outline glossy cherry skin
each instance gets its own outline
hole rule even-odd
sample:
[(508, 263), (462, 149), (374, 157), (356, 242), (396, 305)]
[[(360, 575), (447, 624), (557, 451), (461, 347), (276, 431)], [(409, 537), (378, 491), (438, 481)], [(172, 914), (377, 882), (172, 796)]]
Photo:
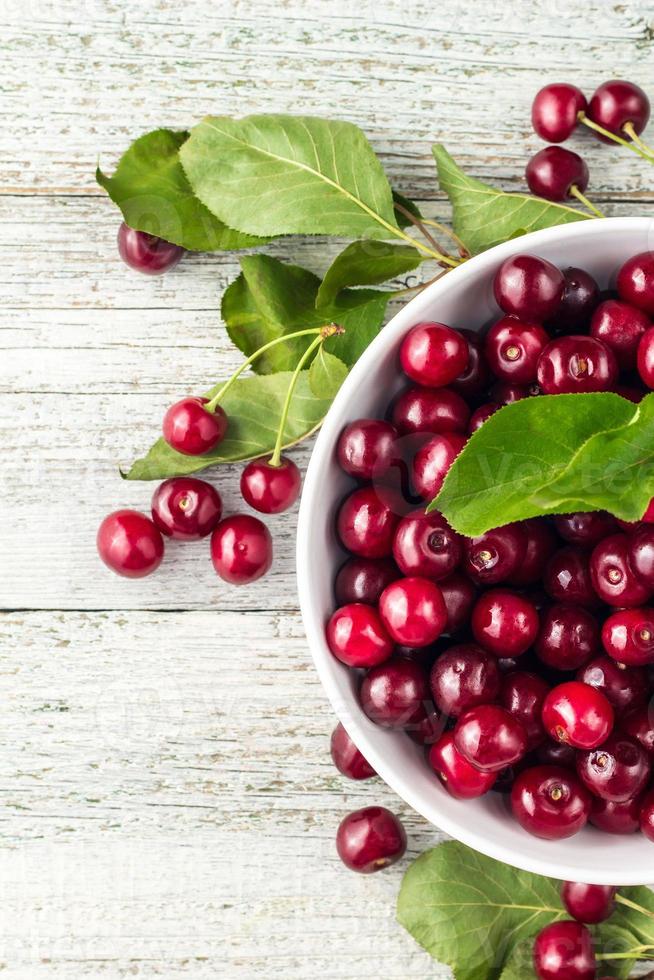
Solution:
[(565, 603), (558, 603), (546, 610), (542, 616), (540, 628), (535, 647), (538, 658), (548, 666), (558, 670), (575, 670), (588, 662), (600, 650), (600, 630), (596, 618), (583, 607)]
[(502, 407), (500, 404), (491, 402), (480, 406), (472, 415), (468, 427), (469, 436), (480, 429), (485, 422)]
[(495, 276), (493, 286), (496, 302), (505, 313), (529, 321), (541, 323), (552, 318), (556, 313), (562, 299), (564, 287), (564, 278), (559, 269), (548, 261), (533, 255), (524, 254), (511, 257), (503, 262)]
[(489, 391), (489, 395), (493, 402), (501, 406), (508, 405), (532, 396), (538, 392), (534, 390), (534, 386), (512, 384), (502, 381), (497, 381)]
[(480, 334), (463, 328), (460, 332), (468, 342), (469, 358), (467, 367), (452, 383), (451, 387), (465, 398), (475, 397), (481, 394), (487, 387), (491, 380), (491, 373), (483, 355), (482, 346), (483, 342)]
[(477, 594), (475, 587), (466, 576), (459, 572), (455, 572), (445, 579), (439, 580), (438, 584), (445, 603), (447, 614), (447, 623), (445, 631), (448, 635), (456, 635), (467, 625)]
[(449, 794), (457, 799), (472, 799), (482, 796), (491, 789), (497, 778), (497, 772), (483, 772), (471, 764), (457, 749), (454, 742), (454, 736), (452, 732), (446, 732), (441, 737), (429, 750), (428, 759), (429, 763)]
[(500, 690), (500, 672), (496, 658), (491, 655), (475, 644), (461, 644), (449, 648), (438, 657), (432, 668), (430, 676), (430, 685), (434, 701), (438, 709), (446, 715), (457, 717), (466, 709), (477, 705), (494, 702)]
[(567, 602), (588, 607), (593, 607), (597, 605), (597, 596), (592, 586), (588, 553), (579, 547), (567, 546), (556, 552), (551, 558), (547, 565), (543, 580), (545, 589), (550, 597), (558, 602)]
[(430, 645), (441, 635), (447, 623), (447, 612), (441, 592), (435, 583), (423, 577), (414, 576), (400, 579), (390, 584), (381, 594), (379, 602), (379, 612), (386, 629), (395, 642), (411, 647), (420, 647)]
[(393, 556), (398, 567), (406, 575), (418, 575), (428, 577), (437, 581), (450, 575), (459, 564), (463, 553), (463, 542), (460, 536), (454, 532), (442, 515), (435, 511), (429, 514), (421, 510), (405, 516), (399, 523), (396, 530), (393, 545)]
[(394, 426), (387, 422), (375, 419), (358, 419), (345, 427), (341, 434), (337, 443), (337, 457), (340, 467), (350, 476), (363, 480), (370, 480), (374, 477), (381, 477), (389, 469), (395, 458), (394, 448), (398, 433)]
[(511, 671), (502, 679), (499, 702), (506, 710), (520, 722), (527, 735), (527, 746), (530, 750), (536, 747), (544, 741), (546, 735), (542, 720), (542, 705), (550, 689), (545, 680), (536, 674), (524, 671)]
[(373, 487), (365, 487), (355, 491), (343, 501), (337, 516), (337, 532), (341, 542), (348, 551), (360, 557), (371, 558), (383, 558), (391, 555), (394, 534), (399, 518), (387, 499), (381, 496)]
[(558, 146), (549, 146), (540, 150), (528, 161), (525, 172), (527, 183), (532, 194), (551, 201), (560, 202), (572, 197), (571, 190), (574, 186), (583, 193), (587, 187), (589, 179), (588, 167), (582, 157), (571, 151)]
[(341, 723), (338, 723), (332, 733), (330, 743), (331, 756), (334, 764), (340, 773), (350, 779), (360, 781), (374, 777), (376, 773), (356, 746)]
[(623, 802), (613, 802), (594, 797), (592, 803), (591, 814), (589, 819), (591, 824), (604, 832), (619, 835), (631, 834), (639, 830), (641, 799), (637, 797)]
[(607, 654), (620, 664), (636, 667), (654, 663), (654, 608), (642, 607), (618, 610), (605, 620), (602, 629), (602, 643)]
[(483, 772), (498, 772), (522, 759), (527, 750), (528, 739), (526, 731), (516, 717), (503, 708), (496, 705), (486, 704), (467, 709), (458, 719), (454, 731), (454, 742), (457, 749), (470, 763)]
[[(600, 85), (591, 98), (588, 108), (588, 117), (605, 129), (624, 138), (631, 138), (624, 128), (627, 123), (631, 123), (638, 136), (646, 127), (650, 114), (650, 105), (648, 97), (640, 87), (630, 82), (622, 80), (611, 80)], [(606, 137), (596, 134), (603, 142), (612, 142)]]
[(647, 753), (640, 744), (631, 738), (614, 732), (606, 740), (601, 746), (593, 750), (578, 753), (576, 762), (578, 775), (590, 791), (596, 796), (614, 802), (624, 802), (640, 794), (648, 782), (651, 772), (651, 763)]
[(542, 717), (545, 728), (552, 739), (567, 743), (578, 749), (591, 750), (601, 745), (609, 735), (613, 727), (614, 712), (609, 701), (602, 693), (591, 687), (578, 681), (567, 681), (553, 688), (547, 695), (543, 704)]
[(538, 383), (545, 394), (585, 393), (610, 390), (618, 378), (618, 367), (613, 351), (602, 342), (592, 337), (577, 335), (569, 335), (552, 340), (540, 355), (538, 365)]
[(612, 606), (627, 607), (634, 607), (644, 604), (650, 598), (651, 590), (636, 574), (629, 562), (629, 539), (626, 534), (614, 534), (600, 542), (593, 551), (590, 563), (591, 578), (594, 590), (602, 601)]
[(522, 521), (520, 526), (524, 532), (526, 540), (525, 552), (519, 565), (509, 578), (510, 584), (522, 586), (533, 585), (541, 581), (548, 563), (550, 559), (556, 551), (559, 543), (548, 522), (541, 518), (535, 518)]
[(210, 533), (220, 520), (222, 512), (222, 504), (220, 496), (216, 489), (205, 481), (188, 477), (177, 477), (166, 480), (156, 489), (152, 499), (152, 520), (162, 533), (175, 539), (188, 541), (201, 539)]
[(543, 327), (536, 323), (523, 322), (507, 315), (499, 320), (490, 328), (485, 340), (485, 355), (490, 368), (497, 377), (510, 383), (528, 384), (536, 380), (538, 359), (542, 350), (549, 344), (550, 337)]
[(649, 703), (627, 713), (621, 720), (621, 727), (624, 732), (638, 742), (648, 753), (650, 757), (654, 757), (654, 704), (650, 698)]
[(647, 699), (649, 683), (646, 670), (638, 667), (624, 667), (608, 656), (599, 656), (589, 662), (577, 672), (576, 679), (598, 690), (609, 700), (617, 715), (621, 715), (644, 704)]
[(587, 822), (591, 806), (591, 796), (575, 774), (566, 768), (553, 766), (537, 766), (525, 770), (516, 777), (511, 793), (511, 803), (513, 814), (522, 827), (535, 836), (551, 840), (564, 839), (578, 832)]
[(562, 299), (554, 320), (548, 326), (558, 333), (567, 333), (572, 331), (576, 333), (588, 324), (594, 311), (600, 300), (600, 292), (598, 284), (592, 276), (584, 270), (574, 267), (569, 267), (563, 271), (565, 285)]
[(519, 524), (511, 524), (488, 532), (478, 537), (467, 540), (464, 549), (463, 569), (474, 582), (483, 585), (492, 585), (508, 580), (518, 571), (526, 550), (526, 535), (523, 527)]
[(640, 815), (640, 828), (642, 833), (650, 840), (654, 841), (654, 791), (650, 791), (644, 798), (641, 804)]
[(631, 257), (621, 266), (617, 276), (617, 288), (619, 296), (623, 301), (642, 310), (649, 316), (654, 316), (654, 251), (646, 251)]
[(639, 344), (642, 337), (651, 326), (650, 318), (637, 308), (618, 300), (609, 300), (600, 304), (592, 316), (590, 330), (591, 336), (607, 345), (613, 352), (621, 369), (630, 371), (636, 369)]
[(203, 407), (208, 403), (208, 399), (199, 397), (187, 397), (172, 405), (165, 414), (163, 421), (163, 438), (175, 450), (185, 455), (196, 456), (203, 455), (217, 446), (225, 436), (228, 425), (227, 417), (221, 407), (217, 406), (212, 414)]
[(431, 501), (440, 491), (451, 466), (465, 445), (467, 440), (465, 436), (457, 432), (448, 432), (434, 436), (419, 449), (414, 458), (412, 468), (413, 483), (418, 494), (426, 501)]
[(407, 842), (405, 831), (398, 818), (387, 809), (380, 806), (370, 806), (351, 813), (342, 820), (337, 831), (336, 840), (337, 853), (343, 862), (349, 869), (364, 874), (371, 874), (396, 863), (405, 853)]
[(576, 758), (577, 752), (573, 747), (564, 743), (554, 742), (548, 738), (537, 748), (536, 757), (539, 763), (543, 765), (549, 765), (560, 766), (575, 771), (576, 767)]
[(254, 460), (247, 464), (241, 475), (240, 484), (241, 493), (246, 503), (261, 513), (276, 514), (287, 510), (295, 503), (300, 493), (301, 481), (301, 473), (296, 464), (287, 457), (282, 456), (279, 465), (275, 466), (264, 460)]
[(654, 527), (645, 525), (636, 527), (634, 531), (629, 535), (628, 554), (628, 559), (630, 566), (641, 581), (654, 591)]
[(605, 511), (597, 511), (593, 512), (580, 512), (564, 515), (555, 515), (553, 520), (557, 533), (568, 543), (585, 548), (592, 547), (605, 537), (617, 531), (617, 525), (615, 519)]
[(402, 435), (417, 432), (426, 432), (437, 434), (448, 432), (465, 432), (470, 416), (470, 408), (462, 396), (450, 388), (431, 388), (415, 386), (403, 391), (394, 402), (391, 417), (396, 430)]
[(109, 514), (101, 523), (97, 533), (97, 548), (100, 558), (111, 570), (124, 577), (139, 578), (151, 574), (161, 563), (164, 552), (164, 543), (160, 532), (153, 522), (144, 514), (130, 509), (122, 509)]
[(654, 389), (654, 327), (650, 327), (643, 335), (640, 340), (637, 353), (637, 364), (638, 372), (643, 383), (650, 389)]
[(350, 603), (364, 603), (375, 606), (381, 594), (386, 586), (400, 576), (396, 567), (390, 559), (369, 559), (352, 557), (341, 566), (335, 580), (334, 588), (337, 605), (344, 605)]
[(405, 337), (400, 348), (400, 363), (405, 374), (419, 384), (431, 387), (443, 387), (454, 381), (468, 366), (469, 356), (469, 347), (467, 341), (459, 332), (444, 324), (435, 322), (427, 322), (416, 325)]
[(439, 714), (431, 703), (426, 705), (422, 717), (404, 727), (407, 735), (417, 744), (425, 746), (430, 746), (437, 742), (443, 733), (446, 727), (447, 719)]
[(425, 713), (425, 707), (432, 701), (425, 671), (417, 662), (402, 657), (395, 657), (390, 660), (371, 669), (362, 681), (359, 696), (361, 706), (368, 717), (377, 724), (383, 727), (399, 729), (421, 720)]
[(583, 924), (575, 921), (564, 920), (553, 923), (542, 930), (535, 938), (533, 952), (534, 969), (539, 980), (593, 980), (596, 976), (596, 963), (591, 934)]
[(539, 625), (539, 618), (537, 610), (529, 600), (514, 592), (504, 589), (494, 589), (483, 594), (477, 602), (472, 613), (471, 624), (473, 635), (479, 644), (497, 657), (508, 658), (519, 657), (532, 645), (538, 633)]
[(337, 609), (329, 619), (326, 629), (326, 639), (332, 654), (340, 661), (348, 666), (358, 668), (371, 668), (389, 659), (393, 652), (394, 645), (376, 609), (362, 603), (350, 603)]
[(271, 536), (266, 526), (258, 519), (249, 515), (237, 514), (227, 518), (217, 525), (212, 534), (211, 541), (211, 556), (215, 571), (224, 580), (236, 585), (243, 585), (251, 583), (265, 575), (271, 566), (273, 553)]
[(580, 89), (568, 83), (553, 83), (542, 88), (534, 99), (531, 112), (532, 124), (535, 131), (542, 139), (550, 143), (560, 143), (568, 139), (578, 124), (578, 113), (587, 109), (587, 101)]
[(170, 243), (154, 235), (133, 229), (123, 222), (119, 228), (117, 239), (120, 257), (129, 267), (144, 274), (154, 276), (163, 274), (178, 264), (185, 253), (185, 249), (180, 246)]

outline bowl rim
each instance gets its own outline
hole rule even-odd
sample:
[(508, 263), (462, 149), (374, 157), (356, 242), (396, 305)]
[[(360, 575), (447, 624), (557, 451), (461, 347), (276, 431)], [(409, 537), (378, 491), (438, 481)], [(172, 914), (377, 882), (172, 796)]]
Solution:
[[(649, 232), (654, 246), (654, 219), (645, 217), (619, 217), (597, 219), (560, 225), (533, 232), (497, 245), (473, 257), (427, 287), (399, 310), (372, 341), (350, 371), (324, 419), (311, 455), (304, 482), (298, 519), (296, 554), (297, 582), (301, 614), (314, 665), (336, 715), (381, 778), (403, 800), (430, 823), (450, 836), (477, 851), (511, 866), (549, 877), (573, 881), (580, 871), (556, 853), (554, 840), (550, 860), (522, 853), (516, 855), (504, 845), (475, 830), (474, 826), (462, 826), (452, 817), (440, 813), (438, 823), (426, 812), (419, 793), (413, 790), (410, 777), (390, 766), (368, 737), (363, 712), (352, 714), (343, 711), (343, 699), (336, 680), (338, 665), (325, 656), (324, 623), (316, 610), (311, 585), (311, 569), (315, 559), (311, 533), (315, 511), (324, 504), (324, 472), (329, 464), (336, 440), (347, 418), (347, 408), (350, 397), (357, 389), (363, 375), (374, 366), (381, 355), (397, 345), (401, 336), (416, 323), (445, 289), (460, 288), (512, 255), (524, 252), (538, 252), (539, 247), (570, 237), (591, 238), (612, 232)], [(625, 868), (619, 873), (597, 867), (593, 872), (593, 883), (628, 885), (642, 884), (644, 868)]]

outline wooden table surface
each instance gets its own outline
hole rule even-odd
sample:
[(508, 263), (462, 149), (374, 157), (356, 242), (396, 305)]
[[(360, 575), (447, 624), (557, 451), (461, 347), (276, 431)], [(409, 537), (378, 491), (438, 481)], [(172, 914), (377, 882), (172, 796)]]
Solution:
[[(570, 79), (589, 91), (606, 77), (629, 77), (654, 93), (652, 5), (591, 0), (582, 8), (562, 2), (387, 0), (276, 2), (233, 0), (6, 0), (0, 7), (2, 54), (0, 163), (1, 287), (0, 427), (2, 434), (0, 736), (0, 967), (5, 980), (120, 978), (391, 980), (448, 977), (394, 922), (394, 903), (405, 863), (370, 879), (349, 874), (337, 863), (333, 842), (336, 824), (348, 810), (377, 801), (405, 816), (412, 856), (438, 840), (438, 832), (411, 813), (379, 782), (356, 786), (338, 777), (329, 760), (328, 737), (334, 721), (311, 664), (297, 607), (293, 559), (296, 513), (271, 521), (277, 557), (268, 578), (248, 588), (230, 590), (213, 575), (206, 544), (169, 548), (162, 570), (152, 578), (129, 583), (103, 570), (94, 551), (95, 526), (117, 506), (147, 507), (153, 485), (121, 482), (117, 467), (147, 447), (171, 398), (200, 388), (238, 363), (218, 316), (221, 292), (238, 271), (237, 255), (192, 255), (168, 276), (151, 280), (127, 271), (114, 247), (119, 214), (93, 181), (97, 158), (108, 171), (132, 138), (160, 125), (184, 129), (207, 113), (298, 112), (338, 116), (359, 123), (378, 150), (396, 187), (419, 201), (428, 215), (447, 219), (448, 207), (436, 185), (429, 144), (441, 139), (471, 173), (509, 189), (522, 188), (525, 159), (540, 145), (529, 126), (529, 100), (544, 81)], [(652, 175), (637, 157), (578, 138), (591, 167), (590, 195), (608, 214), (654, 214)], [(268, 246), (269, 253), (323, 271), (340, 246), (332, 240), (290, 240)], [(237, 503), (237, 468), (213, 472), (228, 508)], [(294, 456), (305, 465), (312, 447), (306, 444)]]

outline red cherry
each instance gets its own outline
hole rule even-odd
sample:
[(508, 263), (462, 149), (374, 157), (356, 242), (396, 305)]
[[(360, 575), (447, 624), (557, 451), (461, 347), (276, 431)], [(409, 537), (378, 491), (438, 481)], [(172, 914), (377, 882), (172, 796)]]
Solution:
[(417, 432), (426, 432), (437, 434), (448, 432), (465, 432), (470, 415), (470, 409), (461, 395), (449, 388), (411, 387), (400, 394), (393, 404), (392, 413), (392, 423), (401, 435)]
[(563, 297), (555, 318), (548, 326), (552, 327), (557, 333), (579, 332), (590, 320), (591, 316), (599, 301), (600, 292), (599, 287), (593, 277), (583, 269), (570, 267), (563, 272), (565, 283)]
[(542, 88), (537, 94), (533, 102), (531, 118), (534, 130), (544, 140), (551, 143), (560, 143), (568, 139), (578, 124), (578, 113), (587, 109), (587, 101), (580, 89), (573, 85), (565, 83), (553, 83)]
[(642, 800), (640, 812), (640, 828), (642, 833), (649, 839), (654, 841), (654, 791), (650, 791)]
[(290, 508), (298, 498), (301, 485), (301, 474), (295, 463), (287, 457), (282, 456), (279, 465), (273, 465), (270, 461), (254, 460), (247, 464), (241, 475), (240, 489), (245, 502), (258, 511), (267, 514), (280, 513)]
[(491, 789), (497, 778), (497, 772), (483, 772), (476, 768), (459, 752), (454, 743), (454, 737), (452, 732), (446, 732), (441, 737), (429, 750), (428, 759), (429, 763), (450, 795), (458, 799), (472, 799), (483, 795)]
[(519, 594), (503, 589), (495, 589), (487, 592), (481, 596), (474, 608), (471, 621), (473, 635), (480, 645), (498, 657), (509, 658), (517, 657), (526, 652), (536, 638), (539, 627), (539, 619), (537, 610), (529, 600)]
[(237, 514), (225, 519), (214, 529), (211, 539), (211, 557), (216, 573), (224, 580), (236, 585), (244, 585), (255, 581), (265, 575), (272, 563), (272, 538), (266, 526), (258, 519), (247, 515)]
[(326, 630), (327, 642), (332, 653), (338, 660), (350, 667), (367, 668), (375, 666), (390, 658), (393, 652), (393, 643), (377, 611), (370, 606), (360, 603), (350, 603), (336, 610), (329, 619)]
[(600, 304), (593, 314), (590, 330), (591, 336), (607, 345), (615, 354), (619, 367), (624, 370), (632, 370), (636, 369), (639, 344), (642, 337), (651, 325), (649, 317), (640, 310), (621, 301), (609, 300)]
[(145, 515), (134, 510), (124, 509), (115, 511), (104, 518), (97, 532), (97, 548), (100, 558), (112, 570), (123, 577), (136, 578), (143, 577), (155, 571), (162, 561), (164, 550), (164, 543), (160, 532), (153, 522)]
[(609, 391), (617, 380), (618, 368), (614, 353), (607, 345), (592, 337), (576, 335), (569, 335), (552, 340), (541, 354), (538, 363), (538, 382), (543, 392), (547, 395)]
[(571, 191), (575, 187), (582, 193), (586, 190), (589, 179), (588, 167), (582, 157), (571, 151), (558, 146), (549, 146), (540, 150), (528, 161), (525, 172), (527, 183), (531, 193), (551, 201), (560, 202), (575, 196)]
[(602, 627), (602, 643), (607, 654), (619, 663), (631, 666), (643, 666), (654, 662), (654, 608), (644, 607), (619, 610), (607, 618)]
[(513, 814), (523, 828), (535, 836), (552, 840), (564, 839), (578, 832), (587, 822), (591, 806), (591, 796), (575, 774), (563, 767), (549, 766), (537, 766), (525, 770), (516, 777), (511, 793), (511, 803)]
[(604, 800), (594, 797), (592, 803), (591, 814), (589, 820), (592, 825), (605, 832), (619, 835), (630, 834), (638, 831), (640, 814), (641, 798), (637, 797), (623, 802), (615, 802)]
[(549, 738), (537, 748), (536, 757), (539, 763), (543, 765), (549, 765), (560, 766), (575, 771), (576, 767), (576, 759), (577, 751), (571, 746), (564, 743), (553, 742)]
[(376, 773), (356, 746), (342, 724), (338, 723), (332, 732), (330, 744), (331, 756), (335, 766), (342, 775), (354, 780), (364, 780), (374, 777)]
[(543, 615), (535, 649), (539, 660), (556, 670), (574, 670), (586, 664), (590, 658), (600, 650), (600, 635), (599, 626), (594, 616), (582, 607), (564, 603), (552, 605)]
[(185, 249), (156, 236), (145, 232), (133, 229), (123, 222), (119, 228), (117, 239), (120, 257), (129, 267), (144, 274), (153, 276), (163, 274), (178, 264), (185, 253)]
[(447, 611), (440, 591), (437, 585), (428, 579), (414, 576), (397, 580), (386, 587), (379, 600), (379, 610), (382, 621), (392, 638), (398, 643), (413, 647), (422, 647), (434, 642), (444, 630), (447, 622)]
[(336, 577), (334, 588), (337, 605), (344, 605), (350, 603), (364, 603), (372, 605), (376, 605), (381, 594), (386, 586), (399, 577), (399, 573), (393, 562), (389, 559), (378, 559), (350, 558), (341, 567)]
[(642, 310), (649, 316), (654, 316), (654, 252), (648, 251), (637, 254), (625, 261), (618, 272), (616, 284), (619, 296), (623, 301)]
[(647, 704), (637, 708), (625, 715), (621, 720), (621, 726), (624, 732), (641, 744), (651, 757), (654, 756), (654, 706), (651, 700)]
[(543, 581), (545, 589), (550, 597), (557, 602), (567, 602), (592, 608), (598, 605), (597, 596), (592, 586), (590, 571), (589, 558), (586, 552), (582, 548), (569, 546), (561, 549), (552, 556), (546, 567)]
[(637, 364), (638, 372), (643, 383), (650, 389), (654, 389), (654, 327), (650, 327), (642, 336), (639, 342), (637, 354)]
[(487, 704), (470, 708), (458, 718), (454, 731), (454, 743), (459, 752), (474, 766), (483, 772), (497, 772), (521, 760), (527, 751), (527, 733), (517, 718), (502, 707)]
[(536, 323), (525, 323), (508, 316), (496, 322), (490, 329), (486, 336), (485, 345), (486, 358), (491, 369), (497, 377), (510, 383), (527, 384), (536, 381), (538, 358), (551, 339), (543, 327)]
[(451, 647), (438, 657), (432, 668), (430, 676), (430, 685), (434, 701), (437, 707), (443, 714), (455, 717), (459, 716), (465, 709), (481, 704), (493, 702), (497, 697), (500, 687), (500, 673), (496, 658), (474, 644), (462, 644)]
[(524, 399), (538, 394), (537, 385), (523, 385), (511, 384), (501, 381), (497, 381), (492, 387), (489, 392), (489, 396), (493, 402), (497, 403), (501, 407)]
[(542, 930), (535, 938), (533, 952), (534, 969), (539, 980), (596, 980), (596, 963), (591, 932), (579, 922), (565, 920), (553, 923)]
[(514, 256), (504, 261), (495, 276), (493, 285), (496, 302), (505, 313), (529, 321), (540, 323), (552, 318), (556, 313), (562, 298), (565, 284), (562, 273), (551, 263), (534, 255), (524, 254)]
[(629, 565), (640, 580), (650, 588), (654, 590), (654, 528), (650, 526), (636, 526), (635, 530), (629, 535), (628, 552)]
[(599, 656), (592, 660), (578, 671), (576, 679), (596, 689), (605, 695), (613, 707), (617, 714), (621, 715), (625, 712), (643, 705), (647, 699), (649, 683), (646, 670), (640, 667), (626, 667), (607, 656)]
[(592, 547), (605, 537), (615, 532), (617, 528), (615, 518), (603, 510), (595, 512), (585, 512), (562, 515), (555, 515), (553, 519), (557, 533), (568, 543), (582, 547)]
[(500, 404), (490, 402), (483, 405), (474, 412), (471, 417), (468, 428), (468, 433), (471, 435), (478, 431), (486, 421), (502, 407)]
[(612, 733), (601, 746), (593, 750), (578, 753), (576, 763), (578, 775), (587, 787), (595, 796), (615, 802), (624, 802), (640, 794), (648, 782), (651, 772), (651, 764), (648, 754), (640, 744), (627, 736)]
[(395, 445), (397, 437), (397, 431), (394, 426), (384, 421), (373, 419), (360, 419), (351, 423), (342, 431), (337, 444), (337, 456), (339, 464), (346, 473), (358, 479), (367, 480), (385, 475), (396, 458)]
[(489, 531), (479, 537), (468, 539), (464, 551), (464, 571), (478, 584), (493, 585), (511, 578), (519, 569), (526, 551), (526, 535), (522, 524), (513, 524)]
[(221, 407), (217, 406), (213, 413), (208, 412), (204, 407), (210, 400), (200, 397), (187, 397), (172, 405), (165, 414), (163, 422), (163, 438), (174, 450), (185, 455), (196, 456), (202, 455), (212, 450), (222, 441), (226, 433), (228, 425), (227, 417)]
[(521, 526), (525, 534), (526, 540), (525, 552), (520, 564), (510, 577), (510, 584), (519, 586), (532, 585), (538, 582), (542, 579), (548, 562), (557, 548), (557, 539), (547, 521), (539, 517), (521, 522)]
[(389, 501), (381, 496), (379, 492), (371, 487), (365, 487), (351, 493), (342, 503), (337, 518), (337, 531), (342, 544), (350, 552), (361, 557), (370, 558), (390, 557), (394, 534), (399, 518), (390, 505)]
[(398, 729), (404, 728), (423, 719), (425, 714), (425, 706), (430, 703), (430, 693), (425, 672), (421, 666), (414, 661), (400, 657), (396, 657), (371, 669), (363, 679), (359, 694), (361, 706), (368, 717), (377, 724), (383, 727)]
[(602, 601), (612, 606), (631, 607), (642, 605), (650, 598), (651, 590), (637, 575), (631, 566), (629, 560), (630, 541), (626, 534), (614, 534), (604, 539), (595, 548), (591, 556), (590, 567), (593, 588)]
[(351, 813), (343, 819), (337, 831), (336, 844), (338, 855), (346, 866), (350, 869), (363, 874), (371, 874), (396, 863), (405, 853), (407, 841), (405, 832), (398, 818), (383, 806), (372, 806)]
[(452, 382), (452, 388), (466, 398), (477, 396), (487, 387), (491, 379), (491, 374), (482, 351), (482, 339), (479, 333), (469, 330), (463, 329), (459, 332), (467, 340), (469, 357), (467, 368)]
[(156, 489), (152, 499), (152, 518), (155, 524), (162, 533), (178, 540), (198, 540), (209, 534), (220, 520), (222, 511), (222, 504), (220, 496), (213, 486), (201, 480), (187, 477), (177, 477), (166, 480)]
[(500, 704), (521, 723), (527, 734), (529, 750), (535, 748), (544, 741), (546, 735), (542, 720), (542, 705), (550, 689), (545, 680), (541, 677), (532, 673), (523, 671), (512, 671), (503, 678), (499, 700)]
[(402, 368), (406, 375), (419, 384), (434, 387), (442, 387), (451, 383), (468, 367), (469, 351), (468, 343), (459, 332), (441, 323), (428, 322), (417, 325), (405, 336), (400, 348), (400, 359)]
[(447, 611), (447, 619), (446, 632), (450, 635), (455, 635), (465, 627), (469, 619), (476, 596), (476, 590), (474, 586), (466, 576), (459, 572), (455, 572), (438, 583)]
[(427, 514), (421, 510), (408, 515), (399, 522), (395, 534), (393, 545), (393, 555), (400, 570), (406, 575), (421, 575), (438, 581), (452, 573), (459, 563), (463, 552), (463, 545), (461, 537), (453, 531), (443, 516), (437, 512)]
[[(648, 97), (640, 87), (630, 82), (622, 80), (611, 80), (600, 85), (591, 98), (588, 108), (588, 117), (603, 128), (623, 138), (630, 138), (630, 134), (623, 128), (630, 122), (638, 136), (646, 127), (650, 114), (650, 105)], [(612, 142), (609, 138), (596, 133), (603, 142)]]
[(414, 458), (412, 469), (413, 483), (419, 495), (426, 501), (430, 501), (437, 496), (453, 463), (466, 444), (467, 438), (458, 432), (450, 432), (434, 436), (419, 449)]
[(614, 719), (614, 713), (610, 703), (602, 693), (589, 686), (578, 681), (569, 681), (558, 685), (549, 692), (543, 704), (542, 715), (544, 725), (552, 739), (570, 744), (576, 748), (590, 750), (602, 744), (611, 732)]

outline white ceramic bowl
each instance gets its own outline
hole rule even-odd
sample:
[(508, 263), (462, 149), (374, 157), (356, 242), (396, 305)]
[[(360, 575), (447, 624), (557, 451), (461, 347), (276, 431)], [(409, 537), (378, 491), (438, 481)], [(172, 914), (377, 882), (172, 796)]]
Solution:
[(334, 531), (336, 508), (352, 483), (336, 464), (334, 448), (343, 426), (357, 418), (383, 415), (393, 394), (403, 386), (398, 364), (398, 349), (402, 336), (419, 321), (435, 320), (459, 327), (478, 329), (499, 315), (492, 294), (492, 277), (501, 263), (510, 255), (527, 252), (544, 257), (561, 267), (579, 266), (591, 272), (603, 287), (609, 284), (620, 264), (629, 256), (654, 247), (654, 221), (643, 218), (616, 218), (582, 222), (535, 232), (496, 247), (472, 259), (440, 279), (410, 301), (380, 333), (353, 368), (328, 413), (315, 446), (305, 480), (298, 526), (297, 559), (300, 602), (307, 636), (318, 673), (335, 710), (351, 737), (385, 782), (413, 808), (446, 833), (478, 851), (520, 868), (561, 879), (620, 885), (639, 884), (654, 881), (654, 845), (641, 835), (612, 836), (589, 826), (576, 836), (559, 842), (544, 841), (526, 833), (512, 817), (501, 794), (491, 793), (475, 801), (457, 801), (447, 794), (426, 763), (422, 749), (402, 733), (386, 731), (370, 722), (358, 705), (354, 675), (331, 655), (325, 640), (324, 627), (334, 607), (332, 584), (343, 555)]

